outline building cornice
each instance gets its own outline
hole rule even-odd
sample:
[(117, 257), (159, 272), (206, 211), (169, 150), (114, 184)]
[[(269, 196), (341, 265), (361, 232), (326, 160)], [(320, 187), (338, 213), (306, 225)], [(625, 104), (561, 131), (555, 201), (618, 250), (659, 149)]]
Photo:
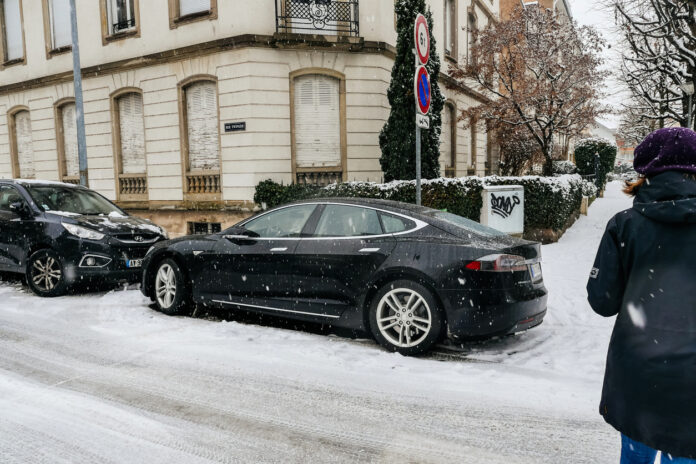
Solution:
[[(83, 68), (82, 72), (83, 80), (125, 71), (174, 62), (236, 49), (251, 48), (267, 48), (274, 49), (328, 51), (333, 52), (379, 54), (393, 60), (396, 56), (396, 48), (389, 43), (378, 41), (366, 41), (361, 38), (350, 37), (290, 34), (259, 35), (247, 34), (202, 43), (150, 54), (139, 57), (115, 61)], [(73, 71), (58, 73), (0, 86), (0, 96), (15, 92), (24, 91), (73, 81)], [(486, 97), (474, 90), (457, 82), (446, 74), (441, 72), (441, 77), (449, 86), (484, 102)]]

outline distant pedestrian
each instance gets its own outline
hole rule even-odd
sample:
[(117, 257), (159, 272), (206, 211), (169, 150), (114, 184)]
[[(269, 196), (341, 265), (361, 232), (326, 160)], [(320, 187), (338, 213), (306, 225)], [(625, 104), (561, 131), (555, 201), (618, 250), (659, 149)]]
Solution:
[(696, 463), (696, 132), (683, 128), (666, 128), (652, 133), (636, 148), (634, 166), (640, 177), (637, 182), (627, 184), (625, 192), (635, 197), (633, 208), (618, 214), (609, 221), (587, 286), (589, 302), (596, 313), (606, 317), (618, 315), (609, 347), (600, 411), (606, 421), (622, 434), (621, 464), (654, 463), (658, 450), (662, 452), (662, 463)]

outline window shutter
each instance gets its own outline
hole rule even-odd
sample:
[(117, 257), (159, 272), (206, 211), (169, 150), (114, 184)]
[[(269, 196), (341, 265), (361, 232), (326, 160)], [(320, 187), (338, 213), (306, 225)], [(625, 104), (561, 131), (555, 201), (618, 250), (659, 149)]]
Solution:
[(211, 9), (210, 0), (180, 0), (180, 8), (179, 15), (183, 16), (204, 11), (208, 11)]
[(24, 57), (22, 34), (22, 27), (19, 0), (5, 0), (3, 3), (4, 26), (5, 36), (6, 53), (5, 60), (11, 60), (20, 59)]
[(341, 167), (341, 161), (339, 79), (321, 75), (307, 75), (295, 78), (295, 100), (294, 104), (295, 130), (296, 165), (303, 168), (318, 167)]
[(449, 105), (446, 104), (442, 112), (442, 123), (441, 130), (442, 130), (440, 142), (440, 163), (441, 175), (445, 175), (445, 168), (452, 167), (452, 158), (453, 160), (452, 152), (453, 148), (452, 139), (452, 127), (453, 123), (452, 110)]
[(69, 0), (50, 0), (51, 27), (52, 37), (52, 47), (55, 49), (71, 45), (72, 41), (71, 32), (70, 7)]
[(15, 114), (15, 125), (18, 165), (19, 163), (19, 174), (20, 178), (31, 179), (35, 177), (34, 158), (34, 152), (33, 147), (30, 114), (28, 111), (21, 111)]
[(142, 96), (137, 93), (130, 93), (119, 97), (118, 102), (121, 152), (122, 174), (144, 174), (146, 171), (144, 121)]
[(214, 82), (205, 81), (192, 84), (186, 90), (188, 141), (189, 171), (205, 170), (216, 170), (220, 168), (219, 126), (218, 119), (216, 86)]
[(65, 175), (69, 177), (74, 177), (79, 176), (79, 158), (77, 144), (76, 115), (75, 111), (76, 107), (74, 103), (62, 105), (60, 110), (61, 114), (63, 134), (63, 144), (65, 168)]

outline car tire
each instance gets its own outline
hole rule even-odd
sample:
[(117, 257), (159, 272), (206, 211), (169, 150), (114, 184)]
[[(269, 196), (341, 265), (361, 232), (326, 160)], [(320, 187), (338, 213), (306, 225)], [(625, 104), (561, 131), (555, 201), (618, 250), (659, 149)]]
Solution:
[(163, 313), (171, 316), (180, 315), (190, 315), (192, 306), (190, 290), (185, 275), (176, 262), (172, 259), (167, 258), (156, 265), (156, 272), (153, 281), (152, 294), (158, 310)]
[(54, 251), (50, 249), (42, 249), (32, 254), (27, 262), (25, 279), (32, 292), (38, 296), (48, 298), (62, 296), (67, 291), (67, 285), (64, 267), (60, 256)]
[(380, 288), (371, 301), (369, 312), (369, 325), (374, 338), (381, 345), (388, 350), (409, 356), (421, 354), (428, 351), (441, 337), (445, 323), (442, 311), (435, 297), (429, 289), (411, 280), (397, 280), (389, 283)]

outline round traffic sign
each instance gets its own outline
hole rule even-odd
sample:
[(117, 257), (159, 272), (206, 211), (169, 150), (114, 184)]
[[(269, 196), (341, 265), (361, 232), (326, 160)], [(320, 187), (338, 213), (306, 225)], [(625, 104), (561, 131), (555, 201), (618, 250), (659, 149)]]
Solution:
[(431, 89), (430, 78), (428, 72), (424, 66), (419, 66), (416, 73), (415, 84), (415, 92), (418, 110), (421, 114), (426, 115), (429, 113), (431, 102)]
[(415, 25), (414, 29), (416, 53), (421, 64), (425, 65), (428, 62), (430, 53), (430, 35), (426, 17), (422, 14), (418, 14), (415, 21)]

